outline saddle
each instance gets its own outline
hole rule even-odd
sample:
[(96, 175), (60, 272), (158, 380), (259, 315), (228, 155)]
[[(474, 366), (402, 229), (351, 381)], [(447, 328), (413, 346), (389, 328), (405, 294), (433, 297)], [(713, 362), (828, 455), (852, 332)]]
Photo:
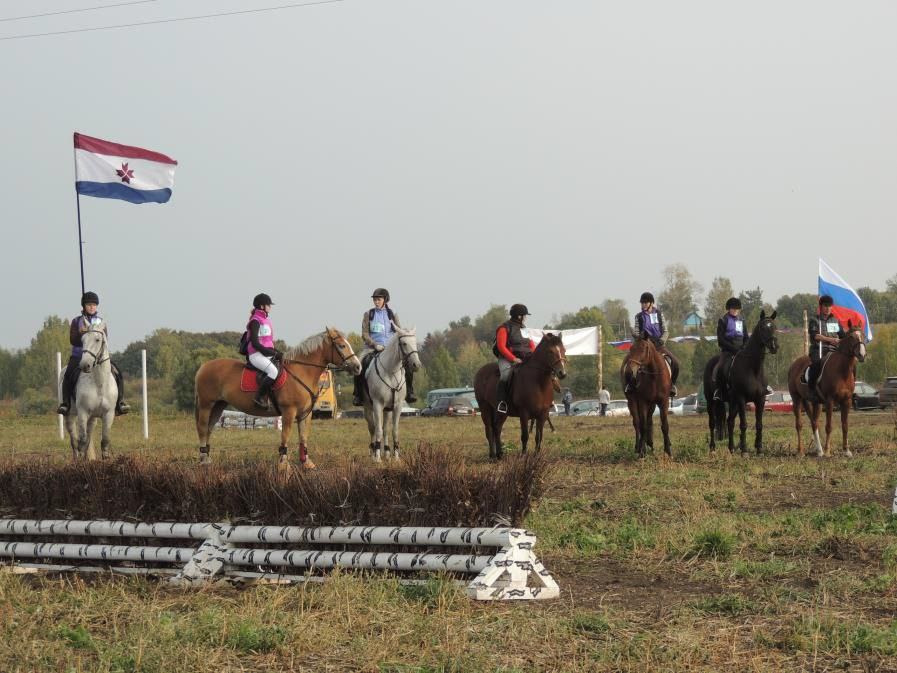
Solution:
[[(242, 392), (254, 392), (258, 391), (262, 379), (268, 375), (246, 364), (242, 372), (240, 388)], [(287, 376), (286, 368), (281, 367), (280, 372), (271, 390), (278, 390), (284, 386)]]

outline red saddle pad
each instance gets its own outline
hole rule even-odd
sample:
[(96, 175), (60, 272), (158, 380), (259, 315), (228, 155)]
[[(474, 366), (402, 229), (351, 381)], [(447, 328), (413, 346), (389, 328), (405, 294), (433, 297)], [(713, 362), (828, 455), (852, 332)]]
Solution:
[[(257, 383), (257, 377), (258, 371), (249, 367), (244, 367), (242, 374), (240, 389), (244, 392), (256, 392), (259, 387)], [(287, 376), (287, 371), (282, 367), (280, 373), (272, 389), (277, 390), (284, 386)]]

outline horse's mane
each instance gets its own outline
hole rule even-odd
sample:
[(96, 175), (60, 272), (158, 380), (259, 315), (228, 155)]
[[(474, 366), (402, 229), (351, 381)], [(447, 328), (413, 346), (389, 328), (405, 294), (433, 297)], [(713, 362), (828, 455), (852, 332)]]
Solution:
[(285, 354), (285, 359), (293, 359), (298, 356), (307, 355), (322, 348), (325, 340), (329, 336), (326, 330), (310, 336), (294, 347), (287, 350)]

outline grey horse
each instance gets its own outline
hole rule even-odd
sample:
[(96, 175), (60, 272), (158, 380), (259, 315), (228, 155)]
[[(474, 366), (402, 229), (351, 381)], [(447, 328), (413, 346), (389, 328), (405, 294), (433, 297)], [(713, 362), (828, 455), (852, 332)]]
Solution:
[[(406, 364), (416, 371), (421, 367), (414, 328), (405, 329), (394, 325), (395, 331), (383, 350), (375, 354), (365, 373), (366, 385), (367, 389), (364, 395), (364, 412), (370, 435), (370, 449), (373, 460), (379, 462), (381, 458), (381, 447), (388, 458), (391, 453), (394, 459), (399, 458), (399, 439), (398, 426), (406, 391), (404, 368)], [(386, 429), (391, 419), (392, 429), (391, 445), (386, 442)]]

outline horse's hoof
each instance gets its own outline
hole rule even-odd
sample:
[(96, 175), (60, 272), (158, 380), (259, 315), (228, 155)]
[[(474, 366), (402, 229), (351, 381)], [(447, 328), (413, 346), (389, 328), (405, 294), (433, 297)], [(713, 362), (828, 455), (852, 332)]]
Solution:
[(848, 449), (845, 453), (845, 455), (848, 459), (849, 458), (853, 457), (853, 453), (849, 450)]
[(199, 462), (200, 465), (209, 465), (213, 462), (208, 453), (200, 453), (200, 457)]
[(312, 470), (317, 469), (315, 464), (311, 460), (307, 458), (304, 462), (301, 463), (302, 468), (306, 470)]

